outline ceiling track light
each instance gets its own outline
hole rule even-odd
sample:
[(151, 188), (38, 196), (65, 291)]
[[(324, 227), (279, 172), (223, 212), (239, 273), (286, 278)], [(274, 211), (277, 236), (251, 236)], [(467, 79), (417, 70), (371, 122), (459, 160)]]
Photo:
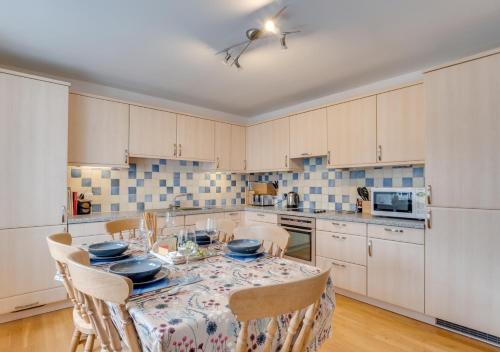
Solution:
[[(225, 54), (223, 62), (230, 66), (234, 66), (238, 69), (241, 69), (241, 65), (239, 62), (240, 57), (242, 56), (251, 44), (256, 40), (266, 38), (273, 35), (280, 35), (280, 42), (282, 49), (288, 49), (286, 41), (287, 35), (298, 33), (301, 31), (286, 31), (280, 32), (279, 28), (276, 24), (276, 19), (281, 16), (287, 7), (286, 6), (281, 9), (272, 17), (266, 21), (264, 26), (262, 29), (256, 28), (250, 28), (245, 32), (247, 40), (233, 45), (218, 52), (216, 55)], [(239, 52), (231, 62), (232, 56), (230, 51), (235, 51), (239, 48), (241, 48)]]

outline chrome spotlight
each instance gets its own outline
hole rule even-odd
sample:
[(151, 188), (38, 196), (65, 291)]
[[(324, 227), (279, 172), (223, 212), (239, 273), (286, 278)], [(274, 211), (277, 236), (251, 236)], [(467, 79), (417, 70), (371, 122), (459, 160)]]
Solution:
[(280, 41), (282, 49), (287, 49), (286, 40), (286, 35), (288, 34), (284, 33), (283, 33), (280, 39)]
[(237, 69), (241, 69), (241, 66), (238, 60), (240, 59), (238, 58), (236, 58), (233, 63), (236, 67)]
[(228, 65), (230, 64), (230, 60), (232, 56), (231, 55), (228, 50), (225, 55), (224, 62), (227, 66)]

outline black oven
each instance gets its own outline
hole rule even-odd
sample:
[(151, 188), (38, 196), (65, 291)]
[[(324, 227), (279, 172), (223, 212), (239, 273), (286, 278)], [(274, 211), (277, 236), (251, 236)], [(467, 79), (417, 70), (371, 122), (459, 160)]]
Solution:
[(315, 265), (315, 219), (307, 217), (283, 215), (280, 215), (278, 219), (278, 224), (290, 233), (288, 248), (285, 254), (287, 258), (311, 265)]

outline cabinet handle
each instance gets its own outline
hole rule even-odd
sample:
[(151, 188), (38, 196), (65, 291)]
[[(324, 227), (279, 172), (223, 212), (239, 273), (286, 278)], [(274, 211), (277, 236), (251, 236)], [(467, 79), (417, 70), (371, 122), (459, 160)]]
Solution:
[(62, 206), (61, 209), (62, 212), (61, 221), (62, 224), (66, 224), (66, 214), (67, 216), (66, 206)]
[(369, 240), (368, 243), (368, 253), (370, 257), (372, 256), (373, 252), (373, 244), (371, 240)]
[(401, 229), (400, 229), (384, 228), (384, 230), (388, 232), (398, 233), (402, 233), (405, 231)]
[(427, 224), (427, 228), (430, 229), (432, 228), (432, 213), (430, 209), (428, 211), (427, 209), (426, 220)]
[(341, 224), (342, 223), (332, 222), (332, 225), (336, 226), (340, 226), (344, 227), (347, 226), (347, 225), (343, 223)]
[(301, 156), (306, 156), (310, 155), (310, 153), (302, 153)]
[(344, 236), (342, 236), (332, 235), (333, 238), (338, 239), (345, 240), (348, 238)]
[(219, 169), (220, 163), (220, 159), (221, 158), (217, 157), (216, 168)]
[(179, 151), (179, 156), (182, 156), (182, 145), (180, 144), (178, 145)]
[(289, 167), (288, 166), (288, 157), (289, 156), (285, 155), (285, 168)]
[(327, 164), (331, 165), (331, 153), (329, 150), (327, 153)]
[(18, 311), (27, 309), (35, 307), (40, 306), (40, 303), (38, 301), (24, 305), (16, 306), (14, 307), (14, 311)]
[(266, 215), (258, 213), (256, 215), (260, 217), (264, 217)]
[(332, 262), (333, 265), (338, 267), (345, 268), (346, 268), (346, 265), (345, 264), (341, 264), (334, 262)]
[(378, 161), (382, 161), (382, 146), (380, 145), (378, 145)]
[(178, 144), (174, 143), (174, 156), (177, 156), (177, 145)]
[(428, 205), (432, 204), (432, 188), (430, 184), (426, 186), (427, 190), (426, 188), (427, 198), (427, 203)]
[(238, 215), (238, 213), (229, 213), (230, 216)]
[(244, 170), (248, 169), (247, 168), (247, 160), (245, 159), (243, 160), (244, 164)]
[(124, 152), (124, 160), (125, 164), (128, 164), (129, 162), (129, 156), (128, 149), (125, 149)]

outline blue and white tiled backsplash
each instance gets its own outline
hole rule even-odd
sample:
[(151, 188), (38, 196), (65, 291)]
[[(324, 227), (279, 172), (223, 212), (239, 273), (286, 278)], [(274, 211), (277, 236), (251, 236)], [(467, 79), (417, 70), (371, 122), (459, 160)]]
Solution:
[(72, 191), (91, 195), (93, 212), (126, 211), (141, 211), (145, 209), (165, 208), (170, 205), (175, 195), (182, 193), (191, 193), (187, 198), (179, 198), (177, 202), (185, 206), (202, 206), (200, 207), (239, 205), (244, 203), (247, 176), (227, 173), (205, 171), (205, 164), (196, 162), (158, 159), (146, 159), (132, 158), (129, 169), (110, 169), (79, 167), (68, 167), (68, 184)]
[(381, 167), (357, 169), (327, 169), (325, 157), (304, 159), (304, 172), (278, 172), (254, 175), (244, 175), (206, 171), (204, 163), (158, 159), (131, 159), (130, 169), (109, 169), (78, 167), (68, 167), (68, 184), (72, 191), (92, 195), (92, 212), (125, 211), (164, 208), (170, 204), (177, 193), (192, 193), (188, 198), (178, 200), (185, 206), (224, 206), (244, 204), (246, 181), (279, 181), (279, 195), (291, 191), (299, 193), (302, 206), (306, 208), (320, 208), (332, 210), (353, 210), (357, 201), (357, 186), (376, 187), (424, 187), (424, 170), (422, 166), (413, 166)]
[(304, 159), (304, 172), (280, 172), (268, 173), (251, 177), (250, 181), (278, 181), (280, 194), (292, 191), (297, 192), (300, 196), (302, 208), (317, 208), (341, 211), (342, 210), (355, 210), (358, 196), (356, 187), (363, 186), (368, 188), (375, 187), (424, 187), (424, 166), (392, 166), (355, 169), (328, 169), (325, 156), (315, 158)]

